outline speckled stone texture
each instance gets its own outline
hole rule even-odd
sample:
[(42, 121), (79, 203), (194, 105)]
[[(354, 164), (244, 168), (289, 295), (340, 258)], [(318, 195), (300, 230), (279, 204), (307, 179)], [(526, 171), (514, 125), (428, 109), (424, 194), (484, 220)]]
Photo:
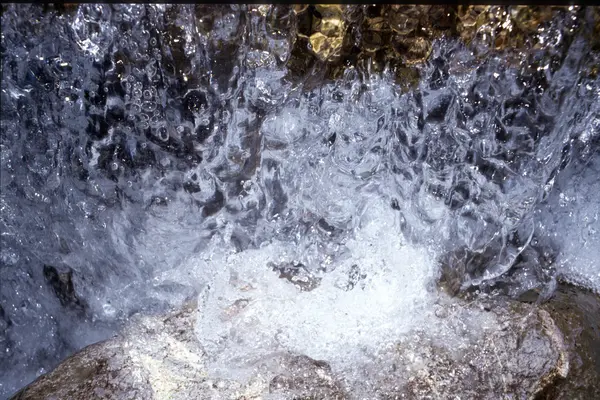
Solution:
[[(203, 353), (193, 329), (197, 311), (196, 304), (189, 304), (181, 310), (165, 316), (147, 316), (134, 318), (121, 334), (109, 340), (89, 346), (66, 360), (51, 372), (39, 378), (14, 396), (13, 400), (36, 399), (350, 399), (438, 399), (442, 398), (485, 399), (511, 398), (516, 399), (578, 399), (597, 398), (599, 391), (599, 333), (597, 317), (600, 313), (599, 296), (571, 286), (561, 285), (551, 300), (542, 306), (496, 298), (484, 298), (469, 302), (456, 298), (440, 304), (436, 314), (449, 328), (444, 334), (430, 334), (426, 329), (398, 339), (395, 345), (385, 349), (366, 365), (352, 365), (342, 374), (332, 370), (328, 363), (300, 355), (277, 353), (257, 365), (251, 378), (242, 382), (211, 379), (204, 365)], [(473, 334), (470, 325), (475, 315), (487, 320), (486, 327)]]

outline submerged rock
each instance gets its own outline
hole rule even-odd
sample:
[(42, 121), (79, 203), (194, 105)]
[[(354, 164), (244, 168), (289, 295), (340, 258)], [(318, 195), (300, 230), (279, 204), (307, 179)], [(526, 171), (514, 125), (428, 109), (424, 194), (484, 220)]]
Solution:
[(538, 399), (596, 399), (600, 397), (600, 296), (590, 291), (570, 285), (559, 285), (551, 300), (542, 306), (550, 315), (559, 331), (563, 333), (565, 346), (569, 349), (568, 353), (569, 373), (566, 379), (559, 380), (553, 385), (548, 385)]
[(86, 306), (77, 295), (73, 282), (73, 271), (67, 267), (60, 270), (53, 266), (49, 265), (44, 265), (43, 272), (45, 278), (59, 300), (61, 305), (83, 310)]
[(275, 353), (255, 364), (251, 377), (229, 380), (214, 378), (205, 366), (205, 356), (193, 329), (197, 313), (196, 303), (190, 303), (181, 310), (165, 316), (136, 317), (120, 334), (112, 339), (89, 346), (66, 360), (51, 372), (41, 377), (13, 396), (13, 400), (36, 399), (181, 399), (200, 398), (223, 399), (291, 399), (308, 398), (331, 399), (430, 399), (458, 397), (463, 398), (494, 399), (507, 397), (525, 399), (595, 398), (600, 394), (600, 332), (598, 321), (600, 297), (569, 285), (561, 285), (551, 300), (541, 306), (494, 297), (483, 297), (471, 302), (441, 296), (435, 314), (446, 330), (421, 329), (400, 337), (368, 361), (349, 362), (346, 371), (334, 371), (326, 360), (314, 360), (306, 356), (287, 353)]
[(594, 47), (597, 43), (594, 34), (598, 29), (598, 12), (591, 7), (568, 6), (501, 6), (477, 5), (473, 6), (425, 5), (296, 5), (294, 9), (298, 24), (293, 56), (289, 65), (293, 75), (303, 75), (316, 60), (320, 61), (318, 69), (329, 68), (328, 76), (332, 78), (339, 77), (348, 64), (373, 71), (383, 71), (387, 65), (399, 81), (414, 88), (418, 86), (409, 75), (420, 74), (419, 68), (430, 58), (434, 39), (452, 40), (458, 38), (478, 57), (487, 57), (494, 52), (505, 52), (504, 57), (508, 60), (515, 57), (519, 60), (523, 51), (543, 49), (552, 31), (560, 31), (560, 45), (571, 40), (574, 34), (580, 31), (591, 38)]

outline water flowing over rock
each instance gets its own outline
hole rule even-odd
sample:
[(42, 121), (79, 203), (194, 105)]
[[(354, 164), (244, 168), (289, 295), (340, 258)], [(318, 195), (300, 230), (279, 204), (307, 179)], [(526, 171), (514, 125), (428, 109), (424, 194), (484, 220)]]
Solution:
[[(597, 380), (600, 375), (598, 367), (598, 323), (594, 313), (600, 310), (600, 297), (566, 284), (560, 288), (555, 297), (542, 307), (495, 298), (481, 299), (469, 302), (441, 299), (436, 312), (440, 324), (451, 325), (451, 334), (437, 337), (426, 331), (417, 331), (397, 341), (390, 338), (389, 347), (367, 362), (353, 366), (356, 380), (340, 378), (339, 373), (325, 362), (289, 353), (277, 353), (255, 364), (251, 375), (245, 380), (228, 380), (211, 377), (205, 366), (206, 359), (192, 328), (197, 317), (197, 304), (191, 303), (180, 311), (163, 315), (138, 317), (120, 334), (114, 338), (88, 347), (66, 360), (53, 371), (43, 376), (14, 396), (12, 400), (85, 398), (90, 399), (181, 399), (200, 398), (223, 399), (275, 399), (308, 398), (331, 399), (431, 399), (456, 397), (465, 398), (494, 399), (505, 396), (524, 399), (592, 398), (600, 393)], [(488, 323), (475, 334), (471, 326), (474, 317), (483, 313)]]
[[(42, 376), (20, 395), (36, 396), (36, 389), (63, 396), (161, 397), (170, 391), (180, 396), (340, 397), (450, 397), (453, 388), (468, 397), (505, 393), (535, 399), (596, 394), (597, 338), (596, 294), (600, 293), (600, 180), (600, 8), (587, 6), (259, 4), (2, 4), (0, 11), (0, 393), (2, 400)], [(167, 310), (180, 310), (192, 300), (198, 307), (167, 318)], [(567, 282), (590, 290), (563, 291)]]

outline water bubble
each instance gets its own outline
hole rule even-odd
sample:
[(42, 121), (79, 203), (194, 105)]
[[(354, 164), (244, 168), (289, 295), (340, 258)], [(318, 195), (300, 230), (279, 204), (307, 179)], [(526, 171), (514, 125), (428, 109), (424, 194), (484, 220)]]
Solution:
[[(153, 125), (158, 126), (156, 125), (161, 125), (163, 121), (160, 115), (160, 114), (155, 111), (154, 115), (150, 118), (150, 123)], [(146, 114), (145, 116), (147, 117)]]
[(157, 106), (157, 105), (155, 102), (147, 101), (142, 104), (142, 109), (146, 112), (151, 112), (155, 110)]
[(159, 138), (159, 139), (163, 141), (167, 141), (169, 138), (169, 133), (167, 128), (163, 126), (155, 129), (155, 136)]
[(157, 68), (153, 65), (149, 65), (146, 67), (146, 71), (149, 79), (153, 78), (156, 74), (157, 72)]

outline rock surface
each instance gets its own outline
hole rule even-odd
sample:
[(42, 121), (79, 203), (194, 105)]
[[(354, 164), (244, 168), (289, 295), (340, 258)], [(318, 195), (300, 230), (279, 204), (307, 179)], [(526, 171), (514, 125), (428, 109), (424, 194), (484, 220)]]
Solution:
[(568, 377), (554, 385), (549, 385), (539, 398), (544, 399), (600, 399), (600, 295), (569, 285), (560, 285), (551, 300), (542, 306), (551, 316), (559, 330), (563, 332), (565, 344), (568, 349), (570, 371)]
[[(441, 398), (486, 399), (510, 398), (519, 399), (600, 398), (600, 329), (598, 323), (600, 301), (599, 296), (571, 286), (561, 285), (551, 300), (541, 306), (495, 298), (481, 298), (470, 302), (462, 300), (441, 301), (436, 312), (440, 323), (449, 327), (446, 334), (432, 334), (426, 329), (400, 338), (367, 363), (349, 365), (347, 371), (333, 371), (326, 361), (319, 361), (300, 355), (278, 353), (256, 365), (252, 378), (238, 382), (211, 378), (205, 367), (204, 355), (193, 330), (197, 311), (196, 304), (189, 304), (181, 310), (165, 316), (138, 316), (120, 334), (109, 340), (89, 346), (66, 360), (51, 372), (39, 378), (14, 396), (13, 400), (36, 399), (284, 399), (436, 399)], [(474, 313), (485, 313), (488, 322), (476, 329), (472, 326)]]

